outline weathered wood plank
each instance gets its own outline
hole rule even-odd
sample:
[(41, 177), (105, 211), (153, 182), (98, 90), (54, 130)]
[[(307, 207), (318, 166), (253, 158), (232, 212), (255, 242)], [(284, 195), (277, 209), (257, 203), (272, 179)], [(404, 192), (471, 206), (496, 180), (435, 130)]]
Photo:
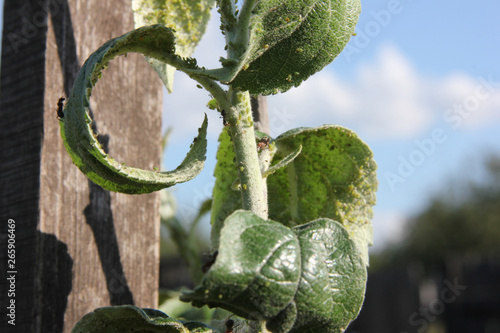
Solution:
[[(72, 163), (62, 144), (56, 112), (57, 101), (63, 93), (68, 93), (79, 67), (92, 52), (109, 39), (134, 29), (129, 0), (107, 2), (95, 0), (81, 1), (72, 0), (22, 1), (6, 0), (2, 53), (2, 80), (1, 95), (2, 117), (8, 118), (2, 124), (0, 149), (2, 154), (1, 179), (2, 221), (11, 218), (16, 220), (17, 256), (19, 260), (17, 283), (21, 293), (15, 296), (18, 303), (15, 332), (69, 332), (76, 321), (96, 307), (114, 304), (135, 304), (142, 307), (157, 306), (159, 239), (159, 199), (157, 194), (133, 196), (107, 192), (90, 182)], [(111, 156), (130, 165), (150, 169), (160, 165), (161, 119), (161, 83), (141, 55), (130, 55), (113, 61), (94, 90), (91, 104), (98, 131)], [(17, 50), (4, 36), (16, 30), (21, 36), (27, 24), (23, 18), (36, 18), (37, 35), (30, 37), (29, 43), (17, 43)], [(2, 298), (7, 290), (2, 280)], [(1, 327), (9, 328), (2, 318)], [(3, 245), (0, 256), (6, 256)], [(1, 230), (3, 243), (5, 230)]]
[[(4, 8), (0, 89), (0, 110), (2, 119), (0, 123), (0, 214), (2, 227), (0, 231), (0, 265), (1, 269), (0, 290), (1, 309), (0, 332), (32, 332), (33, 319), (35, 271), (34, 267), (39, 209), (38, 203), (40, 194), (39, 186), (43, 116), (45, 28), (43, 22), (35, 29), (28, 29), (25, 22), (37, 12), (42, 11), (42, 7), (33, 1), (5, 1)], [(7, 268), (7, 223), (9, 219), (15, 220), (15, 262), (13, 267)], [(15, 327), (6, 322), (13, 319), (6, 316), (5, 310), (12, 299), (14, 302)], [(12, 288), (5, 277), (14, 275)], [(16, 274), (7, 274), (7, 269), (16, 271)]]

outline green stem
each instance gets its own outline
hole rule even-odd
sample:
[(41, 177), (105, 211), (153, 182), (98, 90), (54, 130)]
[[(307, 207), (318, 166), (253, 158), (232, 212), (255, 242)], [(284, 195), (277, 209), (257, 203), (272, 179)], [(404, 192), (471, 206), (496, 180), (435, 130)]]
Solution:
[(234, 43), (233, 47), (229, 47), (228, 52), (228, 59), (239, 59), (246, 49), (249, 41), (249, 32), (250, 20), (252, 15), (252, 11), (257, 3), (257, 0), (245, 0), (239, 13), (238, 19), (235, 30), (230, 32), (229, 36), (227, 36), (229, 42)]
[(250, 97), (248, 92), (230, 91), (230, 99), (232, 107), (226, 110), (226, 118), (229, 127), (229, 131), (234, 147), (236, 158), (236, 166), (238, 170), (240, 181), (243, 205), (243, 209), (251, 211), (262, 218), (267, 220), (267, 201), (260, 168), (255, 139), (254, 127), (250, 103)]
[(252, 15), (252, 11), (254, 8), (257, 2), (257, 0), (245, 0), (242, 6), (241, 10), (239, 14), (237, 27), (238, 29), (239, 36), (239, 40), (247, 42), (249, 37), (248, 35), (248, 31), (250, 24), (250, 19)]
[(249, 93), (247, 92), (234, 91), (226, 92), (214, 81), (204, 76), (189, 75), (211, 93), (225, 113), (226, 120), (229, 126), (229, 133), (232, 139), (235, 151), (236, 159), (236, 165), (239, 174), (243, 205), (243, 209), (251, 211), (264, 219), (268, 218), (267, 189), (261, 173), (255, 138), (254, 126)]
[(216, 99), (219, 106), (224, 109), (228, 109), (231, 107), (231, 103), (228, 97), (227, 93), (218, 83), (213, 80), (202, 75), (192, 74), (188, 73), (189, 76), (203, 86), (206, 90), (212, 94), (213, 98)]
[(232, 30), (236, 24), (235, 10), (234, 5), (235, 5), (234, 0), (221, 0), (220, 3), (219, 9), (221, 16), (222, 24), (226, 25), (225, 26), (224, 29), (226, 32)]

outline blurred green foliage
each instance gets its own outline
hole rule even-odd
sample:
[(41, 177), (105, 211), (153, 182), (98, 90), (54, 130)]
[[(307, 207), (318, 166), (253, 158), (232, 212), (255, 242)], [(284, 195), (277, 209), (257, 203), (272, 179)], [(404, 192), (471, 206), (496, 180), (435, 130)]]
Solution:
[(486, 175), (481, 181), (472, 181), (465, 176), (452, 182), (447, 188), (431, 198), (427, 207), (412, 219), (405, 239), (399, 244), (391, 247), (371, 257), (372, 271), (391, 265), (399, 265), (417, 261), (427, 266), (443, 263), (450, 256), (500, 256), (500, 156), (491, 156), (485, 159), (484, 167)]

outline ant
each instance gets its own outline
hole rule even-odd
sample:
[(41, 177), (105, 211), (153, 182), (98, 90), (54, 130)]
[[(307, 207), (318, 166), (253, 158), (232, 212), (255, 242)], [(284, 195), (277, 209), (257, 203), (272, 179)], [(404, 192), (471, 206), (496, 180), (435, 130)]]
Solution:
[(222, 116), (223, 120), (223, 124), (224, 126), (228, 126), (229, 124), (226, 119), (226, 114), (225, 110), (221, 110), (220, 112)]
[(57, 115), (58, 119), (60, 119), (64, 118), (64, 115), (63, 110), (65, 98), (64, 97), (60, 97), (57, 104), (58, 108), (57, 109)]
[(258, 152), (268, 147), (269, 141), (270, 143), (270, 138), (266, 136), (263, 136), (257, 143), (257, 150)]
[(235, 333), (234, 329), (239, 326), (243, 324), (243, 321), (238, 322), (235, 326), (235, 320), (231, 319), (230, 318), (234, 315), (229, 316), (229, 317), (225, 323), (226, 329), (227, 330), (223, 333)]
[(212, 254), (208, 255), (207, 261), (203, 264), (202, 268), (202, 272), (205, 273), (208, 271), (215, 262), (218, 254), (218, 251), (216, 251)]
[(225, 324), (226, 325), (226, 329), (225, 333), (234, 333), (233, 327), (234, 329), (234, 320), (230, 319), (228, 319)]

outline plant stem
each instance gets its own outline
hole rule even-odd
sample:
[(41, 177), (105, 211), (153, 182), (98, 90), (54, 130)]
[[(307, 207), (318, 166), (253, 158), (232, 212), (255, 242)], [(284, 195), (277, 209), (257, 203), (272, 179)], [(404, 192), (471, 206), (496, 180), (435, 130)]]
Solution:
[(217, 101), (220, 107), (224, 109), (228, 109), (231, 107), (231, 103), (228, 97), (227, 93), (218, 83), (213, 80), (202, 75), (199, 75), (187, 73), (190, 77), (196, 81), (201, 85), (209, 92), (210, 92)]
[(252, 15), (252, 11), (254, 8), (257, 2), (256, 0), (245, 0), (240, 11), (238, 19), (236, 35), (236, 40), (244, 46), (248, 44), (249, 35), (248, 30), (249, 32), (250, 19)]
[(260, 169), (255, 138), (254, 127), (249, 94), (248, 92), (234, 91), (229, 91), (230, 99), (232, 107), (225, 111), (229, 128), (229, 132), (233, 143), (236, 157), (236, 166), (238, 170), (240, 181), (243, 205), (243, 209), (251, 211), (263, 219), (267, 219), (267, 202)]

